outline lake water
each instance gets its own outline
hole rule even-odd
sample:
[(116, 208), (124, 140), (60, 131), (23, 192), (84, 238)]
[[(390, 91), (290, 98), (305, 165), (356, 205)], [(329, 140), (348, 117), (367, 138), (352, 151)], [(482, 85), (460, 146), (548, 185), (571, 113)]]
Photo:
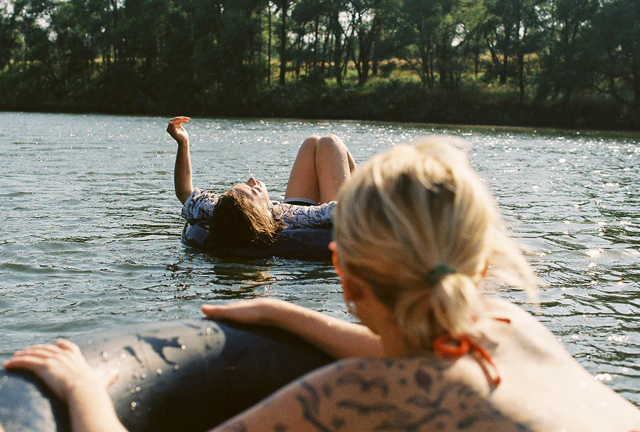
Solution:
[[(168, 118), (18, 113), (0, 113), (0, 337), (0, 361), (25, 345), (133, 323), (200, 317), (199, 304), (262, 296), (284, 299), (341, 317), (347, 317), (338, 280), (329, 263), (274, 259), (249, 261), (216, 259), (181, 246), (181, 207), (173, 192), (173, 168), (176, 145), (165, 132)], [(344, 139), (358, 163), (389, 147), (429, 133), (450, 133), (472, 141), (471, 160), (495, 195), (515, 237), (530, 249), (528, 256), (545, 285), (540, 290), (541, 306), (538, 317), (594, 376), (640, 407), (640, 134), (473, 127), (460, 127), (348, 121), (240, 120), (202, 119), (186, 125), (191, 137), (195, 187), (223, 190), (251, 175), (266, 182), (272, 193), (284, 193), (289, 170), (300, 142), (310, 134), (336, 133)], [(503, 288), (491, 295), (502, 297), (535, 311), (520, 291)]]

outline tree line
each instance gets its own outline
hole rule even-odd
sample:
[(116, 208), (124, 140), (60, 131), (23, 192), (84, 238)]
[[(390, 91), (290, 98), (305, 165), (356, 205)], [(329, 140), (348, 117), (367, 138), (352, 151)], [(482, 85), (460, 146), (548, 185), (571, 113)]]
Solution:
[(311, 117), (376, 118), (394, 120), (529, 124), (640, 129), (640, 2), (636, 0), (112, 0), (7, 0), (0, 7), (0, 109), (202, 114), (207, 115), (275, 115)]

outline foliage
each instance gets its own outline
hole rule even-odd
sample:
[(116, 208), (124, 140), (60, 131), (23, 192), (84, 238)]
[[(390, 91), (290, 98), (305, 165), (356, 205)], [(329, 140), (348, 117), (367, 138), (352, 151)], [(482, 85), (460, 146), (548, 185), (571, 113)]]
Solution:
[(16, 0), (0, 10), (0, 109), (99, 111), (103, 112), (208, 115), (266, 115), (335, 118), (359, 118), (440, 122), (461, 122), (621, 128), (640, 128), (640, 3), (626, 0), (64, 0)]

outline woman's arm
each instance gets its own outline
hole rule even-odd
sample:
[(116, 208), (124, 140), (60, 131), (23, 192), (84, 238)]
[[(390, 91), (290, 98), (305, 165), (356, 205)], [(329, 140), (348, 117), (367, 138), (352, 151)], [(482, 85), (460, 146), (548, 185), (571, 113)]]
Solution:
[(4, 367), (8, 370), (25, 369), (33, 372), (62, 400), (68, 404), (72, 430), (76, 432), (125, 432), (126, 430), (117, 417), (112, 401), (107, 391), (108, 386), (117, 378), (117, 373), (101, 375), (88, 364), (77, 345), (65, 340), (58, 340), (55, 345), (36, 345), (15, 353), (12, 358), (4, 363)]
[(208, 318), (235, 321), (249, 324), (270, 325), (290, 332), (302, 338), (331, 356), (338, 359), (353, 357), (382, 357), (383, 352), (379, 337), (366, 327), (358, 324), (352, 323), (336, 318), (299, 306), (287, 302), (270, 299), (256, 299), (231, 303), (223, 306), (203, 305), (202, 310)]
[(183, 123), (188, 123), (190, 119), (187, 117), (176, 117), (171, 119), (167, 128), (167, 132), (175, 139), (178, 144), (174, 173), (174, 180), (175, 192), (180, 202), (184, 204), (193, 191), (191, 164), (189, 145), (189, 136), (187, 132), (182, 126)]

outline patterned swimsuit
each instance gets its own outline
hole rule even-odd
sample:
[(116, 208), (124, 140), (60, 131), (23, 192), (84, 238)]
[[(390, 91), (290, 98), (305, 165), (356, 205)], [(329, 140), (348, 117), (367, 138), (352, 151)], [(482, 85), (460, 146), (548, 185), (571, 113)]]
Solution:
[[(328, 203), (316, 205), (302, 205), (285, 203), (280, 200), (273, 200), (270, 205), (270, 209), (275, 219), (283, 223), (286, 228), (304, 228), (326, 226), (332, 224), (332, 217), (336, 202), (335, 200)], [(196, 188), (185, 202), (182, 209), (182, 217), (190, 222), (195, 220), (204, 219), (211, 219), (214, 207), (218, 200), (220, 195), (212, 190), (201, 190)]]

